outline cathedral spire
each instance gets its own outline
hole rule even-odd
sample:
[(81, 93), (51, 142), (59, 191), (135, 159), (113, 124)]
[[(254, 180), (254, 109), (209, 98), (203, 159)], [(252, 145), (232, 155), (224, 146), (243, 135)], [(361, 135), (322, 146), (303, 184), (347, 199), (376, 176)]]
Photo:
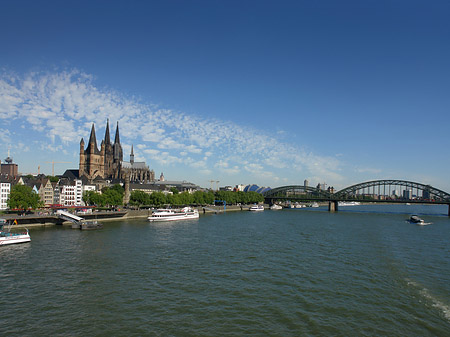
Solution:
[(98, 151), (97, 147), (97, 143), (96, 139), (94, 123), (92, 125), (90, 137), (88, 145), (88, 149), (91, 149), (92, 147), (97, 151)]
[(134, 162), (134, 158), (133, 145), (132, 145), (130, 157), (130, 163), (133, 164)]
[(105, 145), (110, 144), (110, 140), (109, 123), (109, 119), (108, 117), (107, 122), (105, 134), (105, 140), (104, 138)]
[(123, 155), (122, 148), (120, 143), (119, 130), (119, 124), (117, 121), (117, 126), (116, 130), (115, 139), (113, 147), (113, 154), (114, 162), (119, 162), (123, 161)]
[(117, 120), (117, 124), (115, 136), (115, 142), (113, 143), (117, 144), (120, 144), (119, 129), (119, 124)]

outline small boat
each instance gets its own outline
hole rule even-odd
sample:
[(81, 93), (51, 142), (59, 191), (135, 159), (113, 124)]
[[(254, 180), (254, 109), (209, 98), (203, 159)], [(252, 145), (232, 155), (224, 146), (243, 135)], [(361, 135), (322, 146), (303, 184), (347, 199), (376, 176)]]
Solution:
[(425, 221), (416, 215), (412, 215), (409, 220), (412, 223), (420, 225), (424, 225), (425, 223)]
[(356, 206), (360, 205), (360, 202), (352, 201), (348, 202), (338, 202), (338, 206)]
[(158, 209), (152, 213), (152, 215), (148, 217), (148, 220), (152, 222), (157, 221), (169, 221), (182, 220), (197, 219), (199, 218), (199, 214), (197, 209), (193, 209), (190, 207), (185, 207), (181, 210), (173, 209)]
[(313, 208), (318, 208), (319, 206), (320, 205), (316, 202), (314, 202), (309, 206)]
[[(5, 219), (0, 219), (0, 245), (12, 244), (19, 243), (30, 242), (31, 240), (28, 229), (27, 228), (25, 232), (15, 233), (10, 231), (12, 225), (12, 221), (9, 225)], [(4, 226), (7, 225), (6, 229)]]
[(281, 210), (283, 207), (279, 205), (275, 204), (274, 203), (271, 207), (270, 205), (270, 210)]
[(262, 205), (254, 205), (250, 207), (249, 210), (250, 211), (264, 211), (264, 206)]

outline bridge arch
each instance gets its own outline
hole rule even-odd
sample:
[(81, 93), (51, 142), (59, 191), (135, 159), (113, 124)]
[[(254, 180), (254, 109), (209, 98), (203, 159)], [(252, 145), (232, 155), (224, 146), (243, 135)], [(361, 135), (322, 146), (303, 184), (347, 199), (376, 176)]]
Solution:
[[(380, 198), (380, 196), (387, 200), (395, 195), (401, 199), (408, 200), (412, 200), (415, 194), (415, 201), (432, 202), (439, 202), (450, 203), (450, 194), (434, 187), (420, 183), (403, 180), (374, 180), (353, 185), (345, 188), (333, 194), (332, 198), (336, 200), (343, 200), (360, 199), (364, 197), (375, 197)], [(397, 191), (396, 188), (402, 189), (407, 192), (403, 194), (395, 194), (395, 192), (400, 192), (401, 190)]]
[(275, 188), (265, 192), (262, 194), (266, 200), (280, 200), (284, 199), (286, 200), (290, 199), (301, 200), (301, 199), (308, 200), (316, 200), (314, 199), (323, 200), (328, 200), (331, 198), (331, 194), (327, 191), (322, 190), (317, 188), (307, 186), (295, 185), (291, 185), (287, 186), (283, 186)]

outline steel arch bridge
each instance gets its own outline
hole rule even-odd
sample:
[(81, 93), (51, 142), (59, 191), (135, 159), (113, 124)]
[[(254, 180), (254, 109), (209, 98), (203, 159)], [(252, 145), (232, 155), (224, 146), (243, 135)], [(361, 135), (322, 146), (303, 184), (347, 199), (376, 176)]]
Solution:
[[(450, 214), (450, 194), (434, 187), (424, 184), (410, 181), (392, 180), (377, 180), (360, 183), (345, 188), (335, 193), (312, 187), (291, 185), (275, 188), (263, 193), (266, 203), (272, 203), (277, 200), (282, 201), (326, 201), (330, 202), (330, 210), (337, 210), (337, 205), (338, 201), (355, 201), (378, 202), (403, 203), (449, 204), (449, 216)], [(403, 194), (399, 194), (402, 190)]]
[[(431, 186), (420, 183), (402, 180), (376, 180), (353, 185), (337, 192), (332, 195), (335, 199), (342, 200), (348, 200), (353, 198), (357, 198), (361, 199), (361, 196), (376, 197), (380, 198), (381, 196), (390, 201), (394, 199), (392, 193), (397, 190), (394, 188), (404, 188), (405, 194), (399, 197), (404, 200), (426, 203), (450, 203), (450, 194)], [(400, 195), (396, 195), (397, 198)]]

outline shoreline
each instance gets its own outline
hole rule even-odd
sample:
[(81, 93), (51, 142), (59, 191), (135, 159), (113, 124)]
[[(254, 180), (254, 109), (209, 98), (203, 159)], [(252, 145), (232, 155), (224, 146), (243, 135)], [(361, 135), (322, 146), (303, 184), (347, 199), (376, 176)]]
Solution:
[[(0, 215), (0, 216), (0, 217), (12, 221), (17, 220), (19, 223), (12, 226), (12, 228), (29, 228), (57, 226), (69, 226), (73, 223), (69, 221), (61, 221), (57, 216), (51, 215), (27, 215), (21, 216), (6, 214)], [(102, 222), (116, 221), (120, 219), (131, 219), (146, 218), (151, 215), (152, 209), (145, 209), (137, 210), (129, 209), (125, 211), (115, 212), (95, 212), (91, 214), (77, 215), (85, 218), (85, 220), (98, 220)], [(216, 214), (225, 213), (229, 211), (248, 211), (248, 209), (251, 205), (240, 206), (234, 205), (226, 206), (225, 212), (222, 206), (193, 207), (203, 214)], [(268, 209), (268, 205), (264, 204), (265, 209)], [(28, 223), (20, 223), (20, 222), (26, 221)]]

